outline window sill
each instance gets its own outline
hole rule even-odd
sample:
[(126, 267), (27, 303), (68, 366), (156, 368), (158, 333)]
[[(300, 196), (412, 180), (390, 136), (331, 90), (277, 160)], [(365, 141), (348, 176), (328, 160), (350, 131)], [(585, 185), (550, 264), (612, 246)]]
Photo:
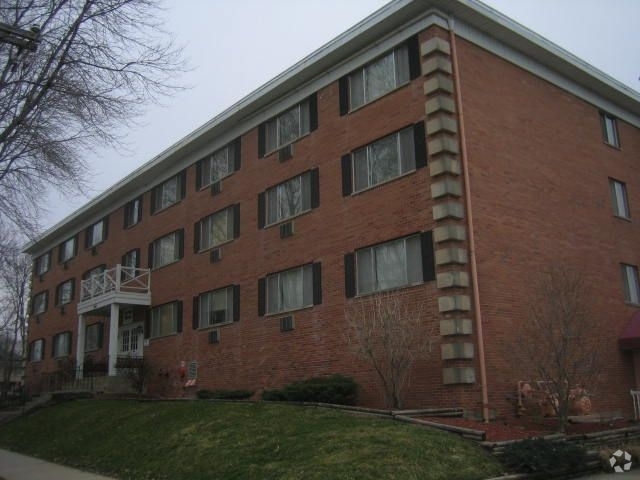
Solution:
[(172, 204), (157, 210), (155, 210), (152, 214), (151, 212), (151, 216), (154, 216), (166, 211), (182, 202), (182, 199), (172, 203)]
[(411, 80), (407, 81), (407, 82), (397, 86), (393, 89), (376, 98), (354, 108), (349, 107), (348, 115), (358, 111), (377, 102), (382, 99), (398, 91), (411, 84), (412, 82)]
[(416, 287), (424, 285), (429, 282), (420, 281), (422, 282), (416, 283), (408, 284), (390, 288), (382, 290), (378, 290), (370, 292), (364, 293), (358, 293), (352, 298), (363, 298), (371, 296), (378, 294), (389, 294), (398, 291), (402, 290)]
[(629, 301), (624, 301), (625, 305), (636, 308), (640, 307), (640, 303), (631, 302)]
[(608, 147), (618, 151), (622, 151), (622, 148), (618, 145), (611, 144), (605, 141), (603, 141), (603, 144)]
[(99, 242), (95, 244), (85, 247), (85, 251), (89, 251), (97, 247), (105, 242), (105, 240), (104, 239)]
[(630, 217), (625, 217), (613, 214), (614, 218), (630, 223), (632, 223), (632, 221)]
[(264, 317), (271, 317), (269, 318), (281, 316), (292, 313), (292, 312), (296, 312), (304, 310), (312, 309), (315, 305), (311, 304), (313, 305), (309, 305), (289, 310), (279, 311), (277, 312), (265, 313)]
[(360, 190), (352, 192), (349, 196), (356, 196), (368, 192), (372, 190), (383, 186), (395, 181), (411, 175), (416, 173), (418, 169), (414, 169), (401, 174), (400, 175)]
[(276, 153), (280, 150), (291, 145), (308, 136), (313, 132), (310, 131), (291, 141), (287, 143), (278, 146), (273, 150), (266, 152), (265, 153), (262, 158), (265, 159), (270, 156)]
[(227, 326), (232, 324), (236, 322), (231, 321), (227, 321), (220, 323), (203, 327), (198, 327), (197, 331), (207, 331), (214, 330), (218, 328)]
[(136, 226), (141, 223), (141, 220), (138, 220), (137, 222), (130, 225), (124, 225), (123, 229), (126, 230), (128, 230)]
[(225, 179), (231, 176), (235, 173), (235, 169), (234, 171), (224, 176), (223, 176), (216, 180), (206, 184), (203, 184), (200, 188), (195, 191), (199, 192), (205, 191), (211, 189), (211, 185), (215, 183), (220, 182)]
[(286, 223), (304, 215), (311, 213), (311, 212), (315, 209), (311, 208), (308, 210), (306, 210), (290, 217), (285, 218), (287, 219), (282, 219), (270, 224), (265, 224), (264, 228), (262, 229), (267, 229), (278, 226), (284, 223)]
[(198, 250), (197, 254), (209, 253), (211, 250), (215, 249), (220, 248), (225, 245), (229, 244), (235, 240), (236, 239), (232, 238), (216, 245), (202, 249)]

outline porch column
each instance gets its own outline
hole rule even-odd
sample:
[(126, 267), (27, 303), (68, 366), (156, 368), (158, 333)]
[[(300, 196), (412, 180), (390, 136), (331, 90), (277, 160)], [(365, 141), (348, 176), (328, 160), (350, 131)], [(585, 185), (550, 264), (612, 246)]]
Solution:
[(76, 379), (83, 379), (83, 368), (85, 352), (85, 341), (86, 325), (84, 315), (80, 314), (78, 318), (77, 338), (76, 361)]
[(109, 347), (108, 370), (108, 376), (116, 376), (116, 366), (118, 347), (118, 334), (119, 312), (119, 304), (115, 303), (111, 304), (109, 334)]

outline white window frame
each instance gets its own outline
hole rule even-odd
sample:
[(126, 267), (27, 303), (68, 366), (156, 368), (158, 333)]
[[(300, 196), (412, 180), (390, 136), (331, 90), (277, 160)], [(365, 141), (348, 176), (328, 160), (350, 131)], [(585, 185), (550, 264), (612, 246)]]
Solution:
[(630, 213), (626, 183), (610, 178), (610, 189), (613, 212), (615, 216), (626, 219), (630, 219)]
[[(416, 152), (414, 131), (412, 126), (398, 131), (377, 140), (353, 152), (351, 165), (352, 171), (352, 193), (358, 193), (388, 182), (412, 172), (416, 171)], [(397, 167), (397, 174), (388, 176), (377, 181), (374, 177), (374, 168), (372, 165), (375, 161), (375, 153), (376, 149), (395, 137), (396, 154), (395, 163)], [(363, 186), (359, 179), (361, 176), (361, 165), (363, 161), (366, 173), (366, 185)]]
[[(212, 184), (221, 180), (233, 174), (235, 170), (235, 143), (230, 143), (210, 155), (201, 161), (200, 174), (200, 189), (206, 188)], [(214, 165), (220, 164), (219, 168), (214, 170)], [(219, 172), (223, 172), (218, 177), (213, 174)], [(222, 165), (226, 165), (226, 170), (221, 168)]]
[[(404, 44), (399, 46), (353, 72), (349, 76), (349, 107), (350, 111), (356, 110), (388, 94), (409, 83), (411, 80), (409, 61), (410, 62), (408, 45)], [(374, 96), (367, 90), (367, 78), (373, 68), (387, 61), (390, 57), (393, 70), (393, 85)], [(405, 55), (404, 64), (406, 67), (406, 72), (400, 72), (401, 64), (399, 61), (399, 55)], [(360, 77), (359, 83), (363, 91), (355, 94), (356, 77)], [(355, 98), (362, 98), (362, 103), (354, 104)], [(407, 78), (402, 78), (403, 74)]]
[(142, 215), (141, 206), (142, 198), (138, 197), (128, 202), (125, 208), (125, 228), (129, 228), (137, 224), (141, 221)]
[[(70, 279), (61, 283), (57, 290), (57, 299), (56, 297), (57, 306), (61, 306), (66, 305), (72, 302), (74, 297), (74, 293), (75, 283), (73, 279)], [(68, 300), (63, 302), (65, 295), (65, 288), (69, 285)]]
[[(312, 210), (312, 198), (311, 172), (308, 171), (273, 187), (267, 190), (265, 194), (265, 226), (273, 225), (301, 215)], [(300, 193), (300, 199), (299, 208), (296, 204), (296, 211), (287, 214), (283, 208), (283, 204), (289, 196), (286, 190), (296, 182), (299, 183)], [(275, 213), (275, 218), (270, 217), (272, 203), (276, 205), (277, 210)]]
[(626, 303), (637, 305), (640, 304), (640, 281), (638, 273), (638, 268), (636, 265), (624, 264), (624, 262), (621, 266), (624, 294)]
[[(44, 313), (47, 309), (47, 291), (43, 291), (33, 296), (33, 314), (38, 315)], [(41, 309), (38, 309), (38, 303), (42, 298), (42, 302)]]
[[(422, 251), (421, 238), (420, 234), (416, 234), (367, 247), (356, 250), (355, 254), (356, 276), (355, 274), (356, 288), (356, 295), (366, 295), (378, 292), (393, 290), (407, 287), (424, 283), (422, 259)], [(402, 245), (401, 250), (404, 258), (401, 259), (402, 263), (402, 281), (390, 285), (380, 286), (381, 279), (377, 277), (379, 272), (378, 268), (378, 252), (385, 248), (391, 247), (398, 245)], [(366, 268), (376, 277), (368, 280), (367, 285), (371, 285), (371, 288), (365, 288), (363, 278)], [(410, 252), (418, 252), (418, 258), (410, 258)], [(409, 265), (414, 265), (413, 269), (410, 273)], [(410, 278), (411, 273), (414, 278)], [(408, 242), (412, 242), (411, 246)]]
[[(232, 285), (224, 288), (210, 291), (200, 294), (198, 298), (198, 328), (203, 329), (211, 327), (215, 327), (233, 322), (234, 314), (234, 289)], [(217, 322), (217, 313), (224, 311), (224, 319)]]
[[(265, 278), (265, 288), (266, 314), (270, 315), (302, 309), (313, 306), (313, 264), (308, 264), (297, 267), (269, 275)], [(295, 281), (300, 282), (299, 293), (301, 296), (294, 304), (289, 300), (289, 305), (285, 305), (286, 302), (284, 298), (287, 294), (286, 284), (287, 278), (296, 275)]]
[(40, 338), (32, 342), (29, 354), (29, 358), (30, 362), (38, 362), (43, 360), (44, 356), (44, 339)]
[[(180, 202), (182, 196), (181, 187), (182, 183), (180, 173), (166, 180), (154, 188), (155, 193), (154, 202), (154, 213), (157, 213), (171, 206)], [(165, 200), (165, 190), (169, 191), (169, 185), (175, 183), (175, 198), (172, 199), (168, 197)]]
[[(214, 213), (202, 219), (199, 223), (199, 252), (205, 251), (217, 247), (234, 239), (235, 218), (234, 215), (234, 206), (231, 206)], [(224, 225), (225, 231), (225, 238), (217, 241), (211, 233), (212, 230), (216, 224), (217, 221)]]
[[(122, 266), (130, 268), (137, 268), (140, 264), (140, 249), (132, 249), (124, 254)], [(130, 260), (135, 256), (135, 262), (132, 264), (130, 264)]]
[(103, 329), (103, 324), (99, 323), (93, 323), (95, 324), (88, 325), (85, 330), (85, 352), (91, 352), (96, 351), (100, 349), (99, 344), (100, 331)]
[[(71, 332), (62, 332), (54, 335), (52, 345), (54, 358), (59, 358), (71, 355), (72, 346), (71, 348)], [(61, 350), (66, 350), (62, 353)]]
[(77, 235), (68, 239), (61, 244), (60, 249), (61, 253), (60, 257), (60, 261), (64, 263), (72, 259), (76, 256), (77, 248)]
[[(304, 136), (310, 133), (311, 129), (311, 111), (309, 98), (276, 116), (265, 123), (265, 155), (269, 154), (297, 141)], [(297, 110), (297, 133), (296, 131), (294, 137), (285, 141), (281, 140), (283, 119), (292, 113), (295, 115)]]
[[(151, 315), (150, 334), (150, 338), (159, 338), (177, 334), (178, 326), (178, 301), (171, 302), (152, 308)], [(163, 315), (169, 315), (173, 318), (169, 318), (168, 321), (171, 322), (171, 327), (166, 331), (162, 330), (161, 319), (159, 323), (159, 316)]]
[(87, 248), (91, 248), (101, 243), (105, 240), (106, 224), (106, 219), (102, 219), (89, 227), (86, 232), (87, 236)]
[(620, 147), (620, 143), (617, 125), (617, 119), (611, 115), (606, 113), (602, 112), (603, 137), (604, 142), (608, 145), (618, 148)]
[[(152, 265), (153, 269), (160, 268), (180, 260), (180, 237), (181, 231), (177, 230), (157, 239), (153, 243), (153, 261)], [(173, 246), (173, 256), (169, 259), (163, 258), (163, 246), (166, 242), (167, 245), (172, 242)]]
[[(39, 276), (43, 275), (49, 271), (51, 267), (51, 251), (50, 251), (40, 256), (36, 259), (36, 274)], [(44, 261), (46, 258), (46, 262)]]

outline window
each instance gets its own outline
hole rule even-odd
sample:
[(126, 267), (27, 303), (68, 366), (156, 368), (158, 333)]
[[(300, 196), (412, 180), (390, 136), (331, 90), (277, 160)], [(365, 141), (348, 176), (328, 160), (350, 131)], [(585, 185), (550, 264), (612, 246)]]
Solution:
[(85, 232), (85, 248), (91, 248), (103, 242), (107, 238), (108, 220), (109, 219), (105, 218), (87, 228)]
[(142, 215), (142, 197), (139, 197), (127, 203), (124, 208), (124, 228), (129, 228), (135, 225), (141, 221)]
[(634, 304), (640, 304), (640, 284), (638, 274), (638, 267), (633, 265), (621, 264), (625, 299), (626, 302)]
[(322, 303), (321, 284), (321, 263), (313, 263), (269, 275), (259, 281), (259, 315), (280, 313), (304, 308)]
[(260, 228), (280, 222), (296, 216), (319, 206), (319, 173), (318, 169), (313, 169), (267, 190), (266, 192), (260, 194), (258, 199), (259, 213), (258, 217)]
[(44, 339), (39, 339), (32, 342), (30, 346), (29, 353), (29, 358), (31, 362), (35, 362), (42, 361), (44, 356)]
[(139, 268), (140, 264), (140, 249), (133, 249), (125, 254), (122, 258), (122, 262), (121, 263), (122, 267), (129, 268)]
[(160, 337), (177, 333), (182, 332), (182, 302), (172, 302), (156, 307), (154, 307), (151, 312), (151, 337)]
[(66, 262), (76, 256), (77, 250), (77, 236), (75, 236), (70, 238), (61, 244), (59, 248), (59, 262), (62, 263)]
[(626, 184), (622, 182), (612, 179), (610, 179), (610, 189), (613, 211), (614, 215), (622, 218), (629, 219), (630, 215), (627, 193)]
[(103, 274), (106, 269), (106, 265), (101, 265), (84, 273), (82, 278), (85, 282), (81, 286), (81, 298), (83, 299), (87, 297), (87, 295), (92, 296), (102, 293), (107, 289), (107, 279)]
[(617, 127), (617, 122), (616, 118), (606, 113), (601, 112), (601, 121), (603, 137), (604, 142), (614, 147), (620, 147), (620, 145)]
[(57, 305), (60, 306), (70, 303), (74, 297), (74, 289), (75, 283), (74, 279), (70, 279), (58, 285), (57, 290), (56, 297)]
[(48, 272), (50, 268), (51, 264), (51, 252), (47, 252), (36, 259), (35, 263), (36, 271), (36, 275), (41, 276)]
[(158, 268), (180, 260), (183, 256), (183, 248), (184, 230), (178, 230), (160, 238), (151, 243), (149, 247), (149, 268)]
[(293, 142), (317, 128), (317, 98), (315, 93), (313, 95), (291, 108), (268, 121), (260, 125), (258, 134), (259, 156), (262, 157)]
[(196, 189), (199, 190), (212, 184), (230, 175), (235, 171), (240, 170), (241, 154), (241, 150), (240, 137), (233, 142), (224, 147), (201, 160), (196, 165)]
[(433, 244), (431, 232), (425, 232), (363, 248), (358, 250), (353, 254), (345, 254), (345, 280), (347, 297), (366, 294), (418, 284), (435, 279)]
[(377, 140), (342, 157), (343, 189), (344, 196), (363, 191), (377, 185), (391, 180), (427, 165), (424, 122), (420, 122), (414, 125)]
[(407, 84), (413, 79), (420, 75), (420, 66), (418, 38), (413, 36), (408, 41), (382, 56), (347, 75), (339, 81), (340, 93), (340, 111), (341, 115), (345, 114), (375, 100), (400, 87)]
[(53, 350), (52, 354), (54, 358), (56, 358), (70, 355), (71, 351), (71, 332), (64, 332), (58, 334), (54, 336), (53, 341)]
[(98, 350), (102, 348), (103, 338), (103, 323), (95, 323), (86, 327), (85, 334), (85, 352), (89, 352)]
[(41, 292), (33, 296), (32, 312), (35, 316), (43, 313), (47, 310), (48, 297), (48, 293), (47, 291)]
[(197, 252), (202, 251), (218, 246), (239, 236), (239, 219), (240, 205), (236, 204), (206, 217), (195, 224), (194, 250)]
[(185, 192), (185, 173), (181, 171), (181, 173), (167, 180), (161, 184), (153, 188), (151, 194), (151, 214), (153, 214), (167, 208), (183, 199)]
[(197, 297), (196, 312), (197, 324), (193, 326), (196, 328), (203, 328), (226, 323), (238, 320), (239, 308), (239, 286), (230, 286), (228, 287), (204, 293)]

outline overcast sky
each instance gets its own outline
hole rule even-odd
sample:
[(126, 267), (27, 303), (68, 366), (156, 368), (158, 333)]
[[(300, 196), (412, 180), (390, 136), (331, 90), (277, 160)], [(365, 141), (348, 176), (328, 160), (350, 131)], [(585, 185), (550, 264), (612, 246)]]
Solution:
[[(249, 93), (385, 4), (387, 0), (166, 0), (166, 29), (174, 34), (177, 43), (185, 46), (185, 53), (194, 70), (184, 75), (183, 83), (192, 87), (163, 101), (163, 105), (149, 108), (147, 115), (137, 120), (140, 126), (127, 133), (128, 152), (104, 150), (89, 160), (92, 172), (90, 182), (93, 189), (89, 195), (63, 199), (52, 193), (46, 204), (50, 206), (42, 227), (50, 227), (141, 165)], [(640, 0), (484, 0), (488, 5), (548, 39), (635, 90), (640, 92)]]

